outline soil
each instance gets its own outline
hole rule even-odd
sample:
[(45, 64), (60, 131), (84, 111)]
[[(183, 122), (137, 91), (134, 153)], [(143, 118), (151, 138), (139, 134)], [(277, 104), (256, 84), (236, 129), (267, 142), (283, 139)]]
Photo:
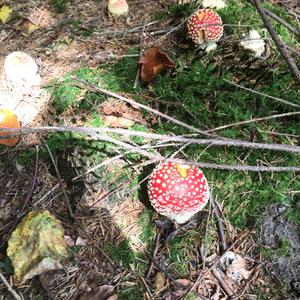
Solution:
[(288, 253), (275, 255), (272, 258), (272, 262), (266, 267), (271, 270), (273, 276), (280, 282), (287, 282), (289, 288), (293, 295), (293, 299), (299, 299), (300, 295), (300, 225), (290, 221), (286, 216), (286, 212), (289, 208), (282, 204), (275, 204), (266, 209), (263, 219), (261, 229), (261, 244), (272, 249), (278, 249), (284, 243), (288, 243)]

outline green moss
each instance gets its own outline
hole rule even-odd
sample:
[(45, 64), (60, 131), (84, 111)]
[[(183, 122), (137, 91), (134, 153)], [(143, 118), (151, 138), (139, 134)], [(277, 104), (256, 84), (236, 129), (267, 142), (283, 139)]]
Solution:
[(103, 245), (102, 245), (105, 252), (108, 253), (109, 257), (114, 261), (115, 261), (120, 265), (124, 267), (129, 268), (130, 264), (134, 263), (136, 257), (129, 245), (127, 240), (123, 241), (117, 245), (115, 245), (109, 242), (107, 242)]
[(194, 249), (194, 246), (198, 244), (201, 240), (201, 236), (199, 232), (193, 231), (189, 231), (186, 235), (181, 237), (177, 237), (169, 243), (169, 255), (170, 253), (169, 260), (170, 258), (169, 270), (175, 273), (177, 278), (183, 278), (187, 276), (189, 271), (188, 268), (188, 263), (190, 259), (187, 253), (189, 249)]
[(65, 11), (67, 4), (71, 1), (69, 0), (50, 0), (50, 3), (51, 5), (57, 13), (63, 13)]
[(145, 291), (143, 289), (140, 285), (136, 285), (136, 286), (129, 288), (121, 290), (118, 295), (118, 299), (123, 300), (140, 300), (144, 299), (144, 295)]
[(139, 237), (144, 244), (148, 246), (146, 247), (150, 249), (154, 246), (155, 230), (154, 225), (152, 221), (153, 211), (149, 209), (145, 208), (139, 217), (139, 226), (141, 227), (142, 231), (140, 237)]

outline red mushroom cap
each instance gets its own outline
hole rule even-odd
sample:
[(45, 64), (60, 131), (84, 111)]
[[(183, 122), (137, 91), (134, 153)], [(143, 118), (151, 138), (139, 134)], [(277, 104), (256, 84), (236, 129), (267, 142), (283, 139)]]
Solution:
[(180, 224), (188, 221), (191, 217), (202, 209), (208, 201), (209, 197), (209, 189), (207, 181), (204, 175), (200, 169), (194, 166), (181, 165), (171, 162), (165, 162), (156, 167), (151, 176), (148, 185), (148, 191), (149, 199), (152, 205), (157, 212), (164, 215)]
[(223, 30), (222, 21), (221, 17), (214, 11), (211, 9), (200, 9), (193, 14), (190, 18), (187, 24), (188, 32), (188, 36), (192, 39), (194, 43), (199, 44), (206, 42), (215, 42), (219, 40), (223, 34)]

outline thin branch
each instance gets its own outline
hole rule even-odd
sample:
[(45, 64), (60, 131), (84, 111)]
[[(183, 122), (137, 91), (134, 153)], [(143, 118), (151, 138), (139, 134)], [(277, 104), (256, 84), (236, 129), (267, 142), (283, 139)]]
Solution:
[(300, 72), (297, 66), (297, 65), (290, 55), (285, 46), (285, 45), (279, 37), (278, 35), (271, 24), (266, 13), (262, 7), (261, 8), (260, 0), (253, 0), (255, 6), (263, 21), (265, 28), (267, 29), (278, 49), (284, 58), (291, 72), (294, 76), (296, 80), (300, 83)]
[(7, 288), (10, 293), (11, 293), (14, 298), (14, 299), (18, 300), (22, 300), (22, 299), (17, 293), (11, 286), (7, 280), (6, 279), (0, 271), (0, 278), (4, 284)]
[(177, 300), (180, 300), (185, 299), (189, 292), (195, 289), (195, 288), (200, 282), (213, 268), (217, 266), (217, 265), (225, 256), (228, 252), (229, 251), (238, 245), (242, 244), (252, 232), (252, 228), (251, 230), (249, 230), (247, 234), (243, 236), (238, 237), (233, 243), (220, 257), (216, 258), (212, 265), (204, 272), (202, 270), (199, 275), (195, 282), (187, 289), (183, 296), (182, 296)]
[[(159, 154), (155, 154), (145, 151), (141, 147), (137, 147), (100, 133), (116, 133), (129, 136), (130, 135), (162, 140), (166, 139), (166, 141), (179, 141), (187, 143), (203, 145), (208, 144), (208, 145), (229, 146), (237, 146), (255, 149), (278, 150), (296, 153), (300, 154), (300, 146), (296, 146), (281, 144), (271, 144), (255, 143), (240, 141), (231, 141), (211, 139), (192, 139), (180, 137), (139, 132), (124, 129), (106, 128), (72, 127), (51, 127), (29, 128), (24, 127), (19, 129), (12, 129), (14, 131), (18, 131), (25, 134), (37, 132), (63, 132), (70, 131), (90, 135), (92, 139), (107, 141), (122, 147), (122, 148), (130, 150), (140, 154), (151, 159), (154, 159), (158, 161), (163, 161), (167, 159)], [(203, 168), (210, 168), (226, 170), (251, 171), (258, 172), (266, 171), (273, 172), (293, 172), (300, 171), (300, 167), (280, 167), (282, 166), (275, 167), (236, 165), (229, 165), (209, 163), (201, 163), (176, 159), (168, 159), (169, 160), (178, 163), (199, 166)], [(5, 128), (2, 130), (9, 131), (10, 129)]]
[(235, 127), (241, 125), (257, 122), (269, 120), (277, 118), (287, 117), (291, 116), (298, 115), (300, 114), (300, 111), (296, 111), (298, 112), (293, 112), (278, 114), (273, 115), (264, 117), (255, 118), (248, 120), (238, 122), (220, 126), (212, 129), (206, 130), (206, 132), (214, 132), (219, 130), (224, 129), (231, 127)]
[(54, 158), (50, 149), (48, 145), (45, 140), (43, 140), (47, 151), (50, 157), (54, 168), (59, 182), (59, 184), (62, 190), (67, 208), (68, 208), (69, 214), (71, 218), (74, 218), (74, 214), (71, 207), (70, 202), (70, 200), (64, 186), (63, 181), (61, 177), (60, 173), (56, 164)]
[(259, 92), (252, 89), (248, 88), (245, 87), (230, 81), (226, 79), (223, 79), (225, 82), (239, 88), (250, 92), (254, 94), (256, 94), (270, 99), (275, 100), (288, 105), (295, 107), (300, 108), (300, 105), (286, 100), (280, 98), (274, 97), (270, 95)]
[[(292, 33), (299, 37), (300, 37), (300, 31), (299, 31), (291, 25), (277, 15), (271, 11), (265, 8), (262, 8), (265, 13), (270, 17), (285, 27)], [(252, 0), (250, 0), (250, 2), (253, 6), (254, 5), (254, 1)]]
[[(160, 154), (153, 154), (142, 149), (142, 146), (138, 147), (132, 145), (102, 134), (105, 133), (112, 133), (121, 134), (125, 136), (137, 136), (154, 139), (169, 141), (178, 141), (192, 144), (216, 146), (236, 146), (254, 149), (259, 149), (283, 151), (300, 154), (300, 146), (296, 146), (281, 144), (272, 144), (254, 143), (242, 141), (209, 139), (195, 139), (164, 135), (147, 133), (123, 129), (107, 128), (72, 127), (50, 127), (28, 128), (24, 127), (19, 129), (12, 129), (14, 131), (18, 131), (23, 134), (26, 134), (40, 132), (64, 132), (68, 131), (85, 134), (91, 136), (92, 139), (106, 141), (117, 145), (125, 149), (133, 151), (151, 159), (158, 161), (163, 161), (167, 159)], [(251, 171), (258, 172), (266, 171), (273, 172), (295, 172), (300, 171), (300, 167), (283, 167), (281, 166), (275, 167), (236, 165), (231, 165), (208, 163), (201, 163), (177, 159), (168, 159), (169, 160), (173, 162), (198, 166), (205, 168), (210, 168), (226, 170)], [(6, 132), (11, 129), (3, 128)]]
[(285, 27), (292, 33), (297, 36), (300, 37), (300, 31), (299, 31), (291, 25), (281, 18), (272, 12), (264, 8), (265, 9), (263, 9), (266, 14), (281, 24)]
[[(139, 103), (133, 100), (134, 99), (127, 98), (99, 87), (88, 83), (76, 77), (73, 77), (74, 82), (75, 81), (74, 85), (77, 85), (82, 88), (87, 88), (92, 91), (97, 92), (98, 92), (107, 96), (116, 98), (117, 99), (126, 102), (130, 104), (134, 107), (139, 107), (147, 111), (157, 115), (172, 122), (173, 123), (198, 133), (206, 136), (215, 137), (215, 135), (207, 133), (204, 131), (184, 123), (165, 114), (160, 112), (145, 105)], [(79, 86), (76, 82), (80, 83)], [(80, 84), (82, 85), (84, 86), (80, 86)]]
[(224, 275), (222, 274), (223, 272), (217, 268), (215, 267), (214, 266), (211, 270), (211, 272), (216, 279), (217, 279), (223, 290), (226, 294), (231, 300), (231, 297), (235, 295), (234, 291), (231, 288), (223, 278)]
[(221, 242), (222, 250), (225, 251), (227, 250), (227, 244), (225, 234), (224, 220), (223, 222), (221, 211), (219, 209), (220, 206), (217, 204), (217, 200), (215, 200), (211, 192), (210, 197), (210, 201), (212, 205), (215, 217), (216, 217), (219, 234), (220, 242)]
[(160, 244), (160, 240), (161, 234), (159, 233), (157, 233), (155, 241), (155, 247), (153, 251), (152, 258), (154, 259), (151, 259), (150, 265), (145, 277), (146, 280), (149, 280), (150, 277), (154, 266), (154, 264), (153, 260), (157, 258), (156, 257)]
[[(103, 128), (81, 127), (45, 127), (29, 128), (24, 127), (15, 131), (20, 131), (21, 133), (48, 132), (64, 132), (68, 131), (90, 135), (94, 138), (103, 140), (110, 141), (110, 137), (106, 135), (102, 135), (108, 133), (121, 135), (125, 137), (133, 136), (142, 137), (142, 138), (162, 141), (169, 142), (177, 142), (194, 144), (199, 145), (222, 146), (231, 146), (247, 148), (252, 149), (262, 149), (267, 150), (282, 151), (300, 154), (300, 146), (291, 145), (285, 144), (271, 144), (250, 142), (241, 140), (233, 140), (211, 139), (206, 139), (188, 138), (175, 136), (143, 132), (132, 130), (112, 128)], [(124, 146), (123, 142), (119, 141), (118, 140), (118, 144), (122, 147)], [(132, 150), (136, 147), (131, 146)]]

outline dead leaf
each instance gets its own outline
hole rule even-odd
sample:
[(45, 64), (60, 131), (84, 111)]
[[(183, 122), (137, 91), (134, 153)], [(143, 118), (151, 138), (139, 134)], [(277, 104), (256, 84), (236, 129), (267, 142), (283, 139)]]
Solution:
[(0, 19), (4, 24), (8, 22), (11, 18), (12, 13), (12, 9), (7, 5), (5, 4), (1, 6), (0, 11)]
[(30, 212), (23, 218), (21, 222), (13, 232), (8, 242), (7, 254), (11, 260), (13, 265), (17, 281), (22, 282), (46, 271), (63, 268), (62, 263), (68, 258), (67, 245), (64, 239), (64, 231), (60, 221), (47, 210), (42, 212)]
[(126, 128), (130, 127), (134, 125), (134, 121), (125, 118), (113, 116), (103, 116), (102, 118), (104, 125), (108, 126), (109, 127), (113, 127)]
[(142, 114), (139, 110), (132, 107), (123, 102), (110, 99), (101, 104), (99, 111), (101, 113), (102, 119), (105, 125), (111, 127), (116, 127), (127, 128), (133, 126), (137, 122), (146, 125), (146, 123), (143, 119)]
[(29, 35), (36, 30), (40, 27), (30, 21), (29, 19), (25, 18), (24, 18), (18, 28), (19, 29), (26, 35)]
[(141, 79), (146, 82), (149, 82), (154, 80), (156, 76), (157, 76), (164, 70), (168, 68), (173, 68), (175, 67), (175, 63), (169, 58), (167, 54), (161, 51), (159, 47), (154, 47), (146, 51), (143, 56), (140, 60), (139, 63), (141, 66)]
[(157, 272), (154, 279), (154, 284), (153, 284), (156, 291), (158, 292), (162, 290), (166, 287), (166, 279), (163, 273), (161, 272)]

